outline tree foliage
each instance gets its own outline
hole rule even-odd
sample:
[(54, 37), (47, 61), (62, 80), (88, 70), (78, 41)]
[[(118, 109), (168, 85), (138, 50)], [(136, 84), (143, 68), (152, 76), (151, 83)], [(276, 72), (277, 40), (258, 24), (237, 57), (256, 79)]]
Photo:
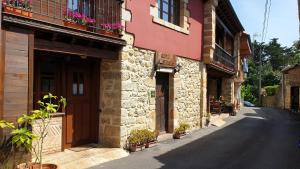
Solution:
[(248, 62), (249, 68), (248, 76), (243, 87), (242, 92), (244, 99), (253, 103), (257, 103), (258, 94), (259, 72), (260, 55), (261, 55), (262, 67), (262, 87), (269, 86), (279, 85), (282, 77), (281, 70), (287, 66), (295, 64), (300, 63), (300, 53), (297, 47), (298, 42), (296, 42), (290, 47), (283, 46), (279, 43), (277, 38), (269, 40), (271, 41), (267, 43), (261, 43), (254, 41), (252, 45), (253, 49), (253, 57), (250, 57)]

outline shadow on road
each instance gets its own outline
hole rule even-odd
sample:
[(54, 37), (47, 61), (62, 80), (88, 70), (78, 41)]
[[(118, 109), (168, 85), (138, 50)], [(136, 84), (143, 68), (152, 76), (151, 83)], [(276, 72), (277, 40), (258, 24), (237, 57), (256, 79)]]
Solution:
[(160, 169), (192, 169), (217, 168), (221, 169), (226, 168), (300, 168), (300, 151), (297, 147), (297, 140), (300, 133), (300, 127), (299, 123), (290, 123), (282, 125), (282, 123), (289, 122), (293, 122), (286, 113), (275, 109), (267, 109), (267, 114), (263, 108), (255, 108), (253, 113), (245, 113), (245, 118), (242, 119), (232, 124), (209, 135), (203, 137), (166, 153), (155, 157), (163, 165)]
[[(238, 117), (228, 118), (233, 123), (215, 132), (213, 127), (206, 129), (197, 131), (179, 140), (170, 140), (163, 142), (156, 147), (148, 149), (146, 151), (134, 153), (128, 157), (103, 164), (92, 168), (111, 169), (201, 169), (293, 169), (300, 168), (300, 150), (297, 146), (300, 133), (300, 122), (291, 117), (287, 112), (278, 109), (260, 108), (245, 108), (239, 113)], [(204, 136), (206, 132), (208, 135)]]

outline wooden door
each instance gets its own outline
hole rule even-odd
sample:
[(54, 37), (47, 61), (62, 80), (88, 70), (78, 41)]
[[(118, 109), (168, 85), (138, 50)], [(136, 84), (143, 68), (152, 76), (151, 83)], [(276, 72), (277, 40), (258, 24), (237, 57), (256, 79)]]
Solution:
[(98, 100), (95, 95), (98, 82), (93, 81), (93, 66), (92, 62), (84, 61), (68, 63), (67, 72), (67, 99), (66, 124), (66, 148), (90, 143), (97, 142), (97, 137), (98, 133), (96, 129), (98, 128), (97, 105), (94, 100)]
[(168, 132), (168, 113), (169, 107), (168, 109), (169, 97), (169, 74), (161, 73), (157, 73), (156, 80), (156, 129), (162, 132)]
[(294, 110), (298, 111), (299, 109), (299, 88), (298, 86), (296, 87), (291, 87), (291, 109)]

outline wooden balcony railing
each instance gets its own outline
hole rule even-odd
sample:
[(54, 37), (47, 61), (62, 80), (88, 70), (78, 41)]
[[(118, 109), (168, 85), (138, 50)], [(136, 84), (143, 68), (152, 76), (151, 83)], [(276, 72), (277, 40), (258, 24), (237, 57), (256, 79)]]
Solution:
[[(2, 0), (3, 6), (3, 12), (5, 13), (17, 15), (40, 21), (81, 30), (86, 31), (102, 34), (114, 36), (115, 35), (119, 35), (122, 29), (121, 22), (121, 7), (124, 0), (25, 0), (21, 1), (17, 0)], [(20, 2), (25, 4), (19, 4)]]
[(225, 69), (232, 71), (234, 71), (235, 67), (235, 58), (226, 51), (220, 46), (217, 43), (216, 45), (214, 53), (213, 62), (213, 63)]

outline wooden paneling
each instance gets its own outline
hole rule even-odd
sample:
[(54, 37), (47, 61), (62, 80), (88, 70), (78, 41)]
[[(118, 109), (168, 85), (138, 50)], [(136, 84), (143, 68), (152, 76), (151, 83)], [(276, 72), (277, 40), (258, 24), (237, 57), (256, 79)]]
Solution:
[(62, 53), (66, 54), (70, 54), (82, 56), (88, 56), (98, 58), (117, 59), (119, 53), (115, 51), (102, 49), (93, 48), (86, 46), (74, 45), (60, 42), (50, 41), (39, 39), (35, 39), (35, 43), (34, 46), (35, 50), (45, 51)]
[(33, 83), (34, 77), (34, 34), (32, 31), (29, 35), (28, 42), (28, 108), (27, 112), (28, 112), (32, 111), (33, 107), (33, 91), (34, 81)]
[(28, 82), (29, 84), (28, 77), (29, 74), (28, 69), (28, 56), (29, 52), (28, 48), (29, 42), (29, 33), (24, 30), (15, 28), (11, 28), (10, 30), (5, 31), (5, 40), (4, 38), (5, 46), (5, 66), (4, 71), (5, 69), (4, 78), (4, 97), (3, 101), (4, 101), (3, 109), (4, 111), (3, 118), (10, 121), (15, 122), (18, 117), (23, 113), (27, 113), (28, 107)]
[[(4, 53), (5, 55), (5, 45), (4, 41), (5, 37), (5, 31), (1, 29), (1, 12), (2, 8), (0, 7), (0, 50), (1, 48), (0, 53), (0, 119), (3, 119), (3, 100), (4, 84), (4, 72), (5, 58)], [(4, 137), (3, 136), (3, 132), (0, 128), (0, 138)], [(0, 5), (1, 6), (1, 3)]]

